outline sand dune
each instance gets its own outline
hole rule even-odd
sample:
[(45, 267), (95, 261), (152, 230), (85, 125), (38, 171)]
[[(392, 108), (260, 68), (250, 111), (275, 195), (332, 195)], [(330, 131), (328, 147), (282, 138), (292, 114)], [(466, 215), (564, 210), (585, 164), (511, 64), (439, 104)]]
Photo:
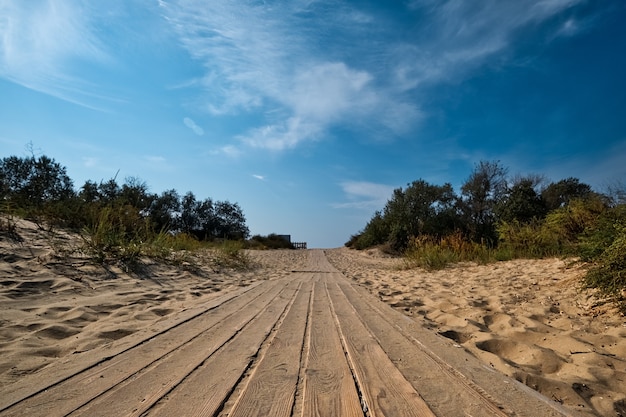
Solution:
[(235, 271), (227, 268), (217, 271), (199, 257), (192, 267), (167, 265), (144, 260), (140, 272), (129, 273), (114, 265), (95, 265), (74, 251), (80, 243), (75, 236), (57, 233), (53, 235), (38, 229), (32, 222), (18, 221), (20, 242), (3, 236), (0, 242), (0, 387), (14, 382), (24, 375), (32, 374), (53, 363), (102, 346), (152, 327), (174, 313), (189, 309), (201, 302), (261, 279), (272, 279), (286, 274), (298, 264), (297, 253), (288, 250), (275, 254), (269, 260), (266, 252), (255, 251), (248, 255), (255, 268), (248, 271)]
[(343, 248), (326, 251), (328, 259), (347, 276), (357, 281), (390, 305), (458, 344), (493, 367), (572, 409), (591, 411), (604, 416), (626, 416), (626, 320), (612, 305), (603, 303), (590, 291), (581, 291), (578, 285), (583, 269), (559, 259), (509, 261), (484, 266), (465, 264), (439, 271), (403, 270), (401, 260), (388, 257), (375, 250), (359, 252)]

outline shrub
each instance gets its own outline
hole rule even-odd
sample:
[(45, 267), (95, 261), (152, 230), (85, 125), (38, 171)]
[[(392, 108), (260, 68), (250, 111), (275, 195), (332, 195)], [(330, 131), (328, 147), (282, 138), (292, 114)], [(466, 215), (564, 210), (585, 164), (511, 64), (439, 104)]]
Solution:
[(276, 234), (270, 234), (266, 236), (257, 235), (253, 236), (245, 245), (250, 248), (265, 249), (293, 249), (293, 246), (290, 241)]
[(624, 298), (623, 291), (626, 290), (626, 225), (617, 225), (618, 232), (616, 237), (609, 247), (598, 256), (595, 263), (588, 271), (584, 279), (585, 286), (589, 288), (597, 288), (603, 293), (609, 296), (614, 297), (621, 302), (621, 308), (626, 311), (626, 304)]
[(244, 269), (248, 267), (250, 263), (249, 259), (244, 250), (244, 243), (241, 241), (231, 241), (227, 240), (222, 242), (214, 247), (215, 253), (215, 257), (213, 260), (214, 264), (218, 266), (239, 269)]
[(0, 237), (5, 236), (14, 241), (22, 241), (22, 239), (17, 231), (17, 228), (15, 218), (11, 215), (0, 215)]
[(142, 253), (142, 245), (146, 242), (151, 241), (153, 236), (148, 220), (144, 218), (131, 206), (121, 206), (117, 207), (104, 207), (97, 213), (97, 217), (91, 225), (84, 228), (82, 235), (85, 245), (85, 251), (99, 262), (104, 262), (115, 260), (128, 264), (134, 263)]
[(589, 288), (597, 288), (604, 294), (614, 298), (620, 302), (622, 310), (626, 311), (626, 301), (624, 297), (624, 290), (626, 290), (626, 205), (621, 205), (605, 212), (598, 220), (596, 228), (588, 230), (581, 236), (580, 252), (582, 260), (593, 263), (584, 278), (584, 285)]
[(443, 269), (452, 263), (458, 262), (460, 259), (457, 253), (449, 248), (443, 247), (436, 242), (424, 236), (424, 237), (413, 239), (409, 247), (405, 253), (405, 261), (409, 267), (420, 267), (429, 270), (436, 270)]
[(463, 238), (462, 233), (458, 232), (457, 233), (439, 238), (431, 236), (422, 235), (412, 239), (407, 250), (404, 255), (407, 267), (420, 267), (430, 270), (442, 269), (453, 263), (465, 261), (471, 261), (483, 264), (495, 261), (493, 250), (484, 245), (469, 241)]
[(526, 224), (523, 224), (515, 220), (508, 222), (501, 222), (497, 228), (500, 242), (496, 252), (499, 258), (505, 259), (522, 258), (540, 258), (548, 256), (555, 256), (560, 255), (563, 251), (560, 235), (553, 229), (545, 226), (545, 222), (536, 219)]

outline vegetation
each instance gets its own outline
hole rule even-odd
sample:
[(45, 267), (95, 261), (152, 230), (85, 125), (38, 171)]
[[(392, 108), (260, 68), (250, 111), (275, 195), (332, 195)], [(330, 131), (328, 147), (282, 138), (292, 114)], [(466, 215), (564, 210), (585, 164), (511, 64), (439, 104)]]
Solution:
[(226, 241), (245, 240), (249, 235), (243, 212), (238, 204), (226, 201), (198, 200), (191, 191), (182, 197), (174, 190), (166, 191), (159, 195), (150, 193), (147, 184), (136, 178), (127, 178), (124, 184), (119, 185), (115, 178), (99, 183), (88, 181), (76, 192), (64, 166), (45, 156), (38, 157), (32, 156), (24, 158), (13, 156), (0, 159), (0, 212), (4, 215), (0, 224), (2, 235), (11, 236), (15, 233), (14, 216), (32, 219), (42, 228), (66, 227), (80, 232), (84, 242), (82, 250), (99, 262), (119, 262), (131, 268), (143, 255), (173, 260), (173, 251), (196, 249), (209, 244), (220, 253), (218, 264), (242, 265), (243, 255), (236, 253), (244, 244), (231, 244)]
[(626, 188), (619, 184), (614, 185), (604, 194), (594, 192), (591, 187), (575, 178), (569, 178), (549, 183), (541, 176), (509, 177), (508, 172), (499, 162), (482, 162), (477, 164), (461, 188), (461, 194), (456, 194), (450, 184), (439, 186), (418, 180), (393, 191), (383, 210), (375, 213), (362, 231), (351, 237), (346, 246), (362, 250), (376, 245), (389, 252), (403, 255), (409, 267), (419, 266), (428, 269), (439, 269), (459, 261), (491, 262), (516, 258), (537, 258), (553, 256), (575, 256), (591, 265), (583, 283), (588, 287), (600, 289), (603, 293), (622, 303), (626, 311)]
[(294, 248), (290, 241), (276, 234), (270, 234), (266, 236), (254, 235), (247, 243), (247, 247), (251, 248), (260, 249), (294, 249)]
[[(584, 286), (597, 289), (626, 306), (626, 188), (620, 183), (612, 185), (605, 194), (599, 194), (574, 177), (547, 184), (541, 176), (509, 177), (508, 170), (498, 162), (479, 162), (457, 194), (450, 184), (434, 185), (420, 179), (394, 191), (383, 210), (376, 212), (361, 232), (353, 236), (345, 245), (358, 249), (380, 246), (388, 251), (404, 255), (408, 265), (432, 269), (443, 268), (451, 263), (470, 260), (483, 263), (522, 257), (574, 256), (591, 265), (584, 280)], [(218, 254), (214, 260), (216, 266), (244, 266), (247, 260), (241, 249), (246, 247), (266, 249), (291, 248), (291, 244), (277, 235), (254, 236), (250, 239), (243, 212), (237, 203), (208, 199), (200, 200), (190, 191), (181, 197), (175, 189), (158, 194), (150, 193), (147, 184), (136, 178), (127, 178), (121, 186), (115, 178), (98, 183), (88, 180), (77, 191), (65, 168), (48, 156), (12, 157), (0, 159), (0, 236), (18, 240), (15, 218), (23, 217), (33, 220), (42, 228), (67, 227), (80, 232), (84, 242), (82, 250), (99, 263), (118, 262), (130, 268), (144, 255), (179, 263), (183, 252), (209, 246)]]

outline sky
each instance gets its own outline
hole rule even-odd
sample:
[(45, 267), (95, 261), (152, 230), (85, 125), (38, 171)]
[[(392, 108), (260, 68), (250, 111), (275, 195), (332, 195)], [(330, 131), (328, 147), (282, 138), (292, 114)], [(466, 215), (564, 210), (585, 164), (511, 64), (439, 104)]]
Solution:
[(362, 229), (375, 212), (383, 208), (393, 190), (421, 178), (435, 185), (452, 184), (457, 193), (479, 161), (499, 161), (513, 175), (540, 174), (553, 181), (575, 176), (597, 190), (626, 179), (626, 8), (624, 0), (332, 0), (0, 0), (0, 157), (47, 154), (65, 167), (77, 190), (88, 180), (99, 182), (115, 177), (120, 184), (132, 177), (146, 182), (154, 194), (175, 188), (181, 195), (191, 190), (197, 198), (236, 202), (241, 206), (252, 234), (287, 234), (314, 247), (338, 247)]

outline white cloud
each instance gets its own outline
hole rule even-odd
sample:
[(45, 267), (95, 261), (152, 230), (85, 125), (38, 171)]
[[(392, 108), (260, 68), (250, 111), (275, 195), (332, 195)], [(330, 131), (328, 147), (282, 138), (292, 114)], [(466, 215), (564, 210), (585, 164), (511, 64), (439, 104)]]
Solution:
[(80, 105), (91, 107), (88, 102), (95, 97), (102, 98), (93, 84), (84, 79), (74, 67), (76, 64), (109, 62), (110, 58), (92, 25), (93, 11), (81, 2), (61, 0), (35, 0), (26, 2), (5, 0), (0, 2), (0, 76), (30, 89), (54, 96)]
[(298, 117), (293, 117), (282, 122), (253, 129), (246, 134), (238, 137), (245, 144), (253, 148), (258, 148), (267, 149), (273, 151), (281, 151), (295, 148), (302, 140), (312, 140), (319, 136), (322, 127), (319, 123), (313, 122), (306, 122)]
[(262, 175), (254, 174), (251, 176), (261, 181), (265, 181), (266, 179), (266, 177)]
[(204, 135), (204, 129), (197, 125), (193, 119), (186, 117), (183, 120), (184, 124), (193, 131), (196, 135), (200, 136)]
[(356, 208), (358, 209), (377, 210), (382, 208), (392, 195), (393, 191), (396, 187), (383, 184), (361, 181), (346, 181), (339, 184), (345, 193), (346, 197), (349, 201), (344, 203), (338, 203), (331, 205), (335, 208), (346, 209), (344, 208), (352, 209)]
[[(345, 21), (325, 10), (315, 9), (316, 20), (309, 21), (311, 13), (302, 12), (318, 6), (312, 3), (289, 3), (276, 7), (243, 0), (236, 2), (223, 2), (173, 1), (163, 5), (163, 11), (179, 35), (181, 42), (194, 58), (206, 68), (202, 81), (205, 91), (206, 109), (214, 115), (237, 114), (243, 112), (265, 112), (266, 123), (252, 127), (236, 137), (250, 147), (280, 151), (294, 148), (305, 141), (314, 141), (327, 136), (329, 129), (337, 123), (359, 129), (365, 125), (378, 125), (395, 132), (404, 131), (406, 126), (416, 121), (419, 110), (403, 98), (391, 94), (391, 89), (377, 83), (373, 74), (366, 70), (351, 67), (345, 61), (332, 59), (318, 44), (320, 31), (345, 30)], [(341, 5), (337, 9), (337, 15), (351, 18), (351, 27), (364, 27), (374, 23), (373, 16)], [(267, 116), (267, 108), (274, 110)]]
[(326, 124), (338, 119), (344, 119), (347, 112), (357, 112), (373, 105), (375, 98), (374, 94), (366, 88), (372, 77), (368, 72), (351, 70), (343, 63), (322, 63), (302, 72), (295, 77), (291, 91), (286, 99), (295, 113), (299, 116)]
[(240, 156), (241, 156), (242, 152), (238, 147), (231, 145), (227, 145), (219, 148), (215, 151), (212, 153), (220, 155), (224, 155), (231, 158), (236, 158)]
[[(534, 28), (585, 0), (551, 0), (513, 1), (413, 0), (408, 3), (409, 13), (420, 13), (424, 23), (411, 29), (391, 26), (385, 16), (371, 13), (362, 6), (322, 0), (272, 3), (247, 0), (212, 2), (197, 0), (160, 0), (162, 13), (177, 34), (181, 44), (203, 68), (204, 74), (197, 79), (204, 90), (204, 109), (214, 115), (252, 114), (266, 118), (252, 126), (248, 125), (235, 137), (248, 146), (278, 151), (292, 149), (305, 142), (325, 138), (336, 125), (384, 136), (407, 133), (423, 116), (420, 101), (420, 88), (426, 84), (460, 81), (474, 70), (487, 64), (494, 55), (505, 54), (525, 28)], [(410, 36), (397, 36), (411, 30)]]
[[(495, 54), (502, 53), (512, 46), (521, 30), (532, 25), (536, 26), (584, 1), (580, 0), (493, 1), (489, 0), (479, 0), (470, 2), (459, 0), (451, 0), (436, 2), (432, 0), (412, 0), (409, 5), (409, 9), (426, 11), (429, 22), (419, 34), (420, 41), (409, 43), (399, 43), (392, 47), (392, 63), (398, 86), (407, 90), (418, 87), (425, 83), (447, 82), (465, 77), (468, 72), (482, 65)], [(566, 23), (562, 30), (574, 30)]]
[(85, 167), (90, 168), (97, 166), (99, 162), (99, 159), (95, 157), (83, 157), (82, 159)]
[(155, 164), (161, 164), (165, 162), (167, 158), (160, 156), (151, 155), (147, 155), (142, 158), (148, 162)]

